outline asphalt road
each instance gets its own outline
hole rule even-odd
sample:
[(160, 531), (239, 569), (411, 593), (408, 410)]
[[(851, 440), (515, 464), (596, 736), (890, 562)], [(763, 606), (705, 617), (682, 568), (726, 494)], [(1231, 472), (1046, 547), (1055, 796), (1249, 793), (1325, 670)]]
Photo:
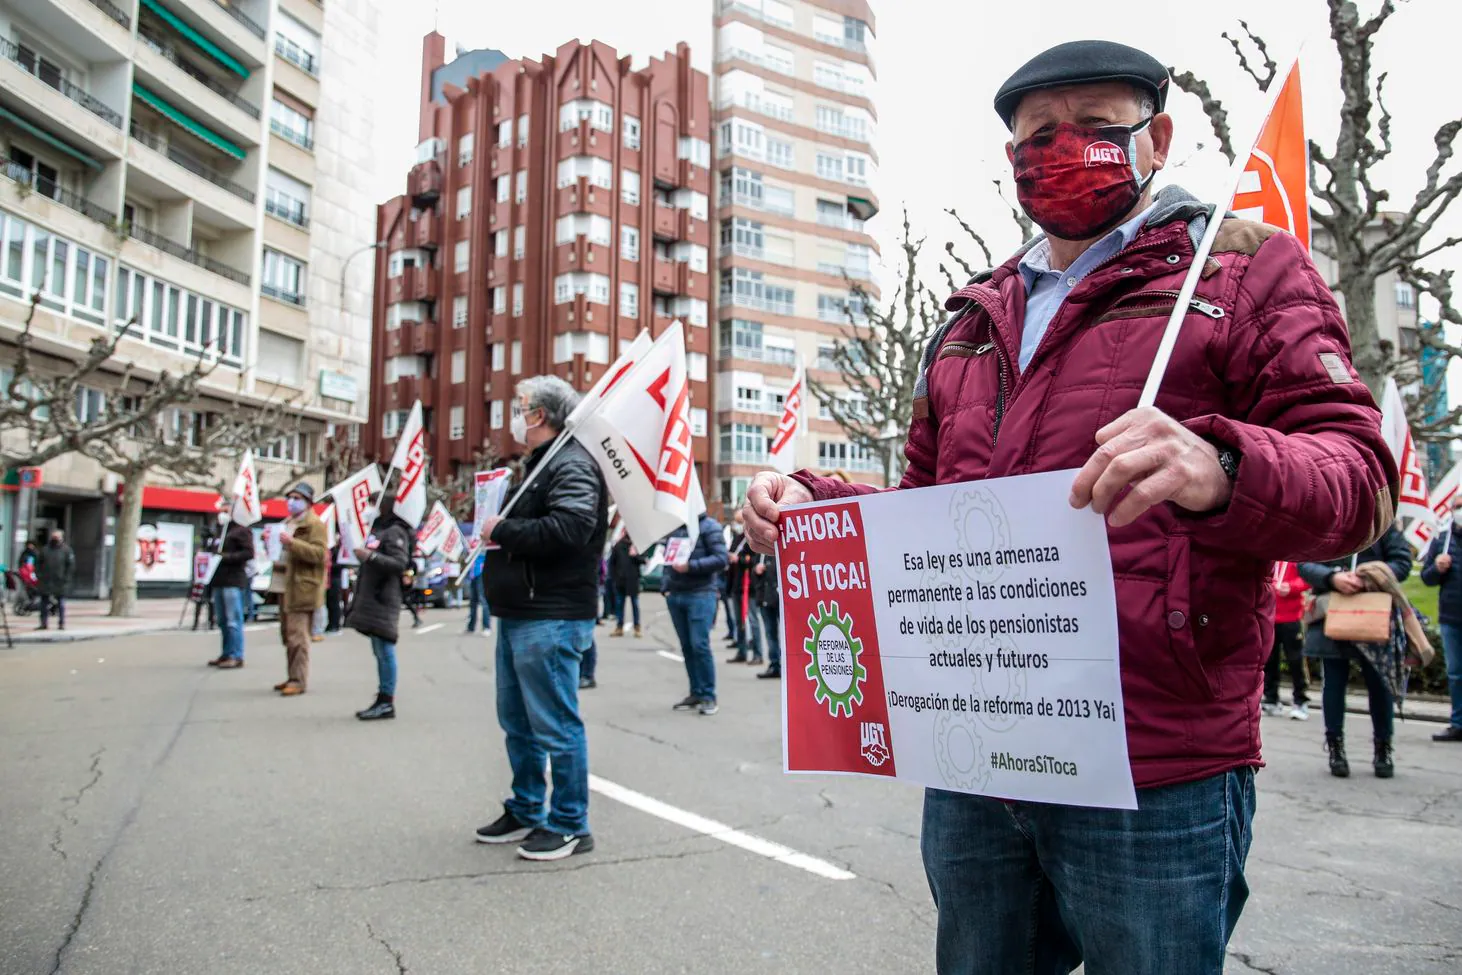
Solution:
[[(669, 711), (686, 690), (682, 664), (668, 656), (669, 625), (649, 596), (650, 638), (610, 640), (601, 628), (600, 688), (582, 695), (598, 784), (590, 809), (597, 851), (553, 865), (525, 864), (508, 849), (476, 845), (471, 831), (497, 815), (508, 777), (492, 706), (491, 641), (461, 634), (461, 612), (433, 611), (426, 622), (441, 627), (404, 637), (398, 720), (362, 726), (351, 715), (374, 694), (374, 665), (365, 640), (351, 633), (316, 645), (310, 693), (286, 701), (268, 690), (283, 677), (283, 654), (271, 627), (248, 633), (248, 667), (220, 673), (201, 666), (217, 645), (208, 634), (155, 634), (0, 652), (0, 974), (37, 973), (621, 973), (875, 973), (932, 971), (933, 911), (918, 859), (919, 790), (898, 783), (781, 774), (777, 689), (742, 666), (719, 666), (721, 713), (711, 718)], [(1462, 747), (1430, 744), (1431, 725), (1401, 724), (1395, 781), (1375, 781), (1362, 761), (1350, 781), (1326, 775), (1318, 724), (1265, 719), (1269, 767), (1259, 777), (1259, 817), (1248, 871), (1253, 894), (1233, 944), (1230, 972), (1456, 975), (1462, 959)]]

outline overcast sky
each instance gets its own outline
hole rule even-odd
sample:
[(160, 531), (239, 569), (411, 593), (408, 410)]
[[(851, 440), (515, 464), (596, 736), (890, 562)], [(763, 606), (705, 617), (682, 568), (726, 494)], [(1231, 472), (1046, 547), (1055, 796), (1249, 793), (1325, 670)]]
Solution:
[[(1212, 5), (1179, 0), (1030, 0), (960, 3), (944, 0), (875, 1), (879, 172), (874, 186), (884, 211), (870, 226), (888, 256), (895, 257), (900, 208), (906, 205), (917, 233), (927, 234), (936, 250), (960, 231), (941, 210), (952, 206), (989, 236), (999, 258), (1017, 244), (1016, 232), (989, 181), (1009, 174), (1003, 146), (1008, 134), (990, 106), (994, 91), (1015, 68), (1047, 46), (1071, 39), (1102, 37), (1144, 48), (1164, 62), (1205, 76), (1228, 109), (1237, 142), (1251, 132), (1262, 103), (1253, 83), (1242, 73), (1220, 33), (1244, 18), (1267, 40), (1274, 60), (1285, 61), (1306, 41), (1303, 75), (1306, 115), (1313, 139), (1332, 146), (1339, 104), (1338, 61), (1328, 35), (1326, 0), (1234, 0)], [(634, 57), (637, 65), (685, 40), (697, 69), (712, 71), (712, 0), (625, 0), (552, 0), (535, 3), (483, 3), (478, 0), (391, 2), (381, 16), (383, 51), (376, 104), (383, 122), (376, 127), (384, 166), (379, 198), (400, 194), (416, 137), (421, 37), (436, 25), (452, 46), (499, 48), (512, 57), (538, 57), (574, 37), (601, 40)], [(1432, 158), (1432, 133), (1462, 102), (1456, 83), (1457, 39), (1462, 32), (1462, 6), (1450, 0), (1404, 0), (1379, 37), (1375, 65), (1391, 72), (1387, 87), (1396, 151), (1384, 170), (1394, 202), (1405, 208)], [(1167, 105), (1178, 129), (1170, 178), (1204, 197), (1216, 196), (1226, 167), (1196, 100), (1176, 90)], [(1449, 232), (1462, 233), (1462, 209), (1455, 208)], [(1381, 0), (1359, 0), (1363, 16), (1372, 14)]]

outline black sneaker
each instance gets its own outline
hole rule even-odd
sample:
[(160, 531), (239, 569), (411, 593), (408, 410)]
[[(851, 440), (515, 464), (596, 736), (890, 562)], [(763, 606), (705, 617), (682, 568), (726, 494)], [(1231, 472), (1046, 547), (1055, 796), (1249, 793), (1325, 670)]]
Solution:
[(573, 855), (590, 852), (594, 847), (594, 841), (591, 834), (578, 835), (557, 833), (541, 828), (533, 830), (517, 851), (518, 857), (532, 861), (550, 861), (564, 859)]
[(578, 688), (581, 690), (597, 688), (597, 682), (594, 678), (588, 677), (581, 677), (579, 681)]
[(738, 663), (746, 663), (748, 658), (745, 655), (739, 654), (725, 660), (725, 662), (729, 664)]
[(393, 701), (389, 699), (378, 698), (373, 705), (361, 711), (357, 712), (355, 716), (362, 721), (369, 721), (395, 718), (396, 714)]
[(522, 841), (534, 832), (533, 828), (525, 825), (505, 809), (503, 814), (492, 823), (477, 830), (475, 834), (477, 842), (491, 844), (504, 844)]
[(679, 702), (673, 705), (673, 710), (680, 711), (687, 711), (696, 709), (702, 703), (702, 699), (694, 695), (690, 695)]
[(782, 675), (780, 667), (770, 667), (765, 670), (758, 672), (756, 676), (759, 679), (780, 679)]
[(719, 710), (717, 702), (713, 699), (706, 699), (701, 701), (697, 709), (698, 713), (703, 716), (710, 716), (716, 714)]
[(1440, 732), (1433, 735), (1431, 740), (1439, 742), (1462, 742), (1462, 727), (1450, 726)]

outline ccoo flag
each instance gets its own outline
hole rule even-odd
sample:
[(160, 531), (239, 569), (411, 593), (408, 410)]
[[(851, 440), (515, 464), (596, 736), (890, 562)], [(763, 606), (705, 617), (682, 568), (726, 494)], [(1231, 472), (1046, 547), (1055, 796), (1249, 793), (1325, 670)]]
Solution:
[(253, 450), (245, 450), (233, 487), (231, 517), (234, 522), (246, 527), (251, 526), (261, 520), (262, 512), (254, 463)]
[(797, 442), (805, 426), (803, 408), (805, 380), (804, 370), (799, 360), (797, 369), (784, 401), (784, 409), (768, 451), (770, 465), (780, 473), (789, 474), (795, 469), (795, 457)]
[(425, 435), (421, 401), (417, 400), (414, 404), (398, 441), (391, 467), (401, 473), (396, 492), (395, 513), (414, 528), (420, 525), (427, 509), (427, 463), (425, 455)]
[(1382, 397), (1382, 432), (1392, 453), (1401, 476), (1401, 483), (1397, 507), (1397, 517), (1403, 519), (1420, 519), (1428, 522), (1432, 520), (1431, 498), (1427, 488), (1426, 477), (1409, 428), (1401, 395), (1394, 379), (1388, 378)]
[(1424, 552), (1431, 541), (1439, 532), (1445, 533), (1451, 530), (1453, 501), (1462, 485), (1462, 464), (1456, 464), (1448, 471), (1431, 492), (1431, 518), (1418, 518), (1408, 526), (1405, 533), (1408, 540), (1416, 550)]
[(363, 547), (373, 524), (369, 511), (382, 488), (380, 472), (373, 462), (331, 488), (328, 493), (335, 503), (337, 514), (337, 526), (346, 548), (351, 551)]
[(1309, 155), (1303, 117), (1299, 63), (1297, 59), (1292, 65), (1240, 179), (1231, 207), (1238, 217), (1263, 222), (1290, 232), (1309, 250), (1311, 245), (1309, 201)]

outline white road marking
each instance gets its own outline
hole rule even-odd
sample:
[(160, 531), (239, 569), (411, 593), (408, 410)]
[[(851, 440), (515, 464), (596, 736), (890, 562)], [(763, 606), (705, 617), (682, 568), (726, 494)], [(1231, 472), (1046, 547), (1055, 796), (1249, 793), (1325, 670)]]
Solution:
[(423, 635), (437, 630), (442, 628), (446, 624), (438, 623), (422, 627), (413, 631), (415, 633), (419, 635)]
[(681, 655), (665, 650), (658, 650), (657, 653), (661, 656), (668, 659), (683, 663), (685, 659)]
[(685, 810), (667, 804), (648, 796), (591, 774), (589, 778), (590, 789), (597, 793), (641, 811), (750, 852), (831, 880), (855, 880), (856, 875), (833, 864)]

